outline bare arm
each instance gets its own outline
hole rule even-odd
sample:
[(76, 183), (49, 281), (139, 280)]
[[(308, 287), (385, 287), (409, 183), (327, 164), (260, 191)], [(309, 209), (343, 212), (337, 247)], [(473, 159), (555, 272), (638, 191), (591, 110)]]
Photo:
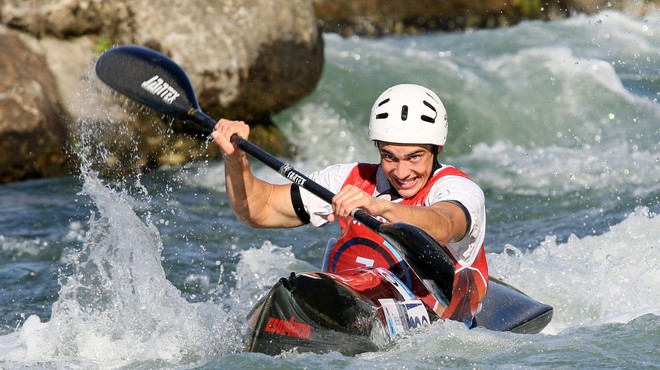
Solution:
[(428, 207), (420, 207), (396, 204), (392, 202), (390, 207), (383, 213), (383, 217), (392, 222), (406, 222), (414, 225), (422, 229), (428, 233), (442, 245), (462, 240), (467, 231), (467, 220), (464, 211), (457, 205), (453, 203), (442, 201), (434, 204)]
[(347, 217), (353, 209), (360, 208), (375, 216), (380, 216), (391, 222), (403, 222), (411, 224), (424, 230), (441, 244), (446, 245), (451, 242), (460, 241), (465, 236), (467, 229), (467, 221), (464, 211), (456, 204), (449, 202), (437, 202), (428, 207), (421, 207), (398, 204), (386, 200), (373, 197), (356, 187), (350, 185), (343, 188), (333, 199), (333, 206), (335, 213), (332, 220), (337, 216), (342, 217)]
[(240, 220), (250, 226), (260, 228), (283, 227), (293, 227), (303, 225), (296, 214), (291, 201), (290, 184), (280, 185), (272, 184), (255, 177), (252, 172), (246, 154), (233, 146), (229, 139), (234, 133), (246, 139), (249, 135), (249, 126), (241, 121), (231, 121), (223, 119), (219, 121), (212, 135), (224, 154), (225, 174), (227, 194), (233, 211)]

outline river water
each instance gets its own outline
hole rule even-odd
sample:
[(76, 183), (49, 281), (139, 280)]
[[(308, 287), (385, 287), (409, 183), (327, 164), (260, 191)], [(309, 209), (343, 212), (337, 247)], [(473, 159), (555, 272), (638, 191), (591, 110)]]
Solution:
[[(323, 77), (315, 93), (274, 119), (298, 148), (298, 156), (289, 160), (305, 174), (334, 162), (373, 161), (378, 155), (365, 136), (369, 110), (375, 97), (389, 85), (405, 82), (424, 84), (439, 93), (449, 113), (450, 133), (442, 160), (465, 170), (486, 192), (488, 212), (487, 250), (491, 273), (555, 309), (554, 321), (540, 334), (528, 335), (472, 330), (453, 322), (437, 323), (402, 338), (382, 351), (351, 357), (293, 353), (275, 357), (242, 352), (245, 313), (278, 279), (292, 271), (318, 271), (325, 240), (337, 234), (337, 227), (255, 231), (237, 221), (227, 203), (221, 162), (207, 162), (127, 177), (120, 181), (103, 179), (89, 168), (111, 154), (98, 140), (99, 126), (80, 122), (83, 131), (76, 145), (83, 175), (0, 185), (0, 368), (261, 368), (278, 369), (595, 368), (657, 368), (660, 352), (660, 91), (660, 13), (634, 20), (614, 11), (546, 23), (528, 22), (504, 29), (381, 39), (348, 38), (326, 33), (326, 63)], [(255, 163), (256, 174), (268, 180), (282, 181), (276, 173)], [(89, 93), (90, 110), (95, 109), (93, 93)]]

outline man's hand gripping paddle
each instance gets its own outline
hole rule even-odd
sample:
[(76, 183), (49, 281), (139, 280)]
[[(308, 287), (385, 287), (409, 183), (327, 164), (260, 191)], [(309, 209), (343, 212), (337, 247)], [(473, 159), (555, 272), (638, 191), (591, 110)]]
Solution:
[[(189, 79), (181, 67), (165, 55), (150, 49), (138, 46), (118, 46), (103, 53), (96, 63), (96, 75), (108, 86), (131, 99), (172, 118), (194, 122), (210, 133), (216, 125), (216, 121), (201, 110)], [(353, 213), (353, 217), (381, 236), (399, 251), (422, 280), (432, 281), (437, 288), (434, 293), (440, 301), (448, 304), (452, 296), (455, 267), (454, 260), (434, 239), (421, 229), (405, 223), (383, 223), (360, 209)], [(326, 202), (331, 203), (334, 194), (295, 169), (290, 165), (281, 161), (252, 143), (234, 134), (230, 141), (242, 150)]]

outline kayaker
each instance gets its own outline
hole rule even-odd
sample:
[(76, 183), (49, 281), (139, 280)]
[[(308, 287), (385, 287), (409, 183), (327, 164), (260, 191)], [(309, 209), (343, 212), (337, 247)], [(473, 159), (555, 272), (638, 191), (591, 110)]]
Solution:
[(223, 152), (227, 194), (234, 212), (241, 221), (254, 228), (271, 228), (294, 227), (310, 223), (318, 227), (334, 221), (340, 221), (342, 236), (328, 245), (323, 270), (334, 272), (365, 265), (374, 266), (385, 263), (376, 247), (360, 244), (354, 248), (356, 238), (372, 238), (375, 234), (350, 217), (352, 211), (359, 208), (386, 222), (404, 222), (421, 228), (449, 250), (457, 262), (451, 303), (447, 308), (437, 309), (442, 318), (449, 318), (469, 323), (480, 308), (480, 303), (487, 291), (488, 273), (483, 242), (486, 226), (484, 192), (466, 174), (452, 166), (437, 162), (447, 139), (448, 124), (446, 111), (439, 97), (432, 91), (422, 86), (404, 83), (389, 88), (376, 99), (371, 111), (368, 134), (380, 154), (380, 162), (376, 164), (354, 163), (333, 165), (308, 176), (313, 180), (336, 194), (330, 205), (295, 184), (273, 184), (257, 178), (252, 173), (246, 154), (230, 143), (229, 139), (234, 133), (247, 140), (251, 128), (242, 121), (219, 120), (212, 136)]

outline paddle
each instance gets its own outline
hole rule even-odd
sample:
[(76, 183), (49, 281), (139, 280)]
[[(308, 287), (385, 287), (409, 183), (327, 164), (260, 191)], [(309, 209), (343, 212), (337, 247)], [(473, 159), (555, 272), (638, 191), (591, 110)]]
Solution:
[[(194, 122), (209, 132), (213, 130), (217, 121), (201, 111), (189, 79), (181, 67), (165, 55), (147, 48), (129, 45), (115, 47), (103, 53), (96, 63), (96, 72), (99, 79), (118, 92), (158, 112), (180, 120)], [(411, 266), (423, 280), (432, 280), (438, 288), (432, 291), (442, 294), (441, 300), (447, 303), (451, 300), (455, 267), (454, 260), (434, 239), (421, 229), (405, 223), (383, 223), (361, 210), (353, 212), (353, 217), (381, 236), (392, 245), (397, 247)], [(233, 144), (290, 180), (327, 202), (331, 204), (334, 194), (295, 169), (290, 165), (281, 161), (250, 142), (234, 134), (231, 139)]]

